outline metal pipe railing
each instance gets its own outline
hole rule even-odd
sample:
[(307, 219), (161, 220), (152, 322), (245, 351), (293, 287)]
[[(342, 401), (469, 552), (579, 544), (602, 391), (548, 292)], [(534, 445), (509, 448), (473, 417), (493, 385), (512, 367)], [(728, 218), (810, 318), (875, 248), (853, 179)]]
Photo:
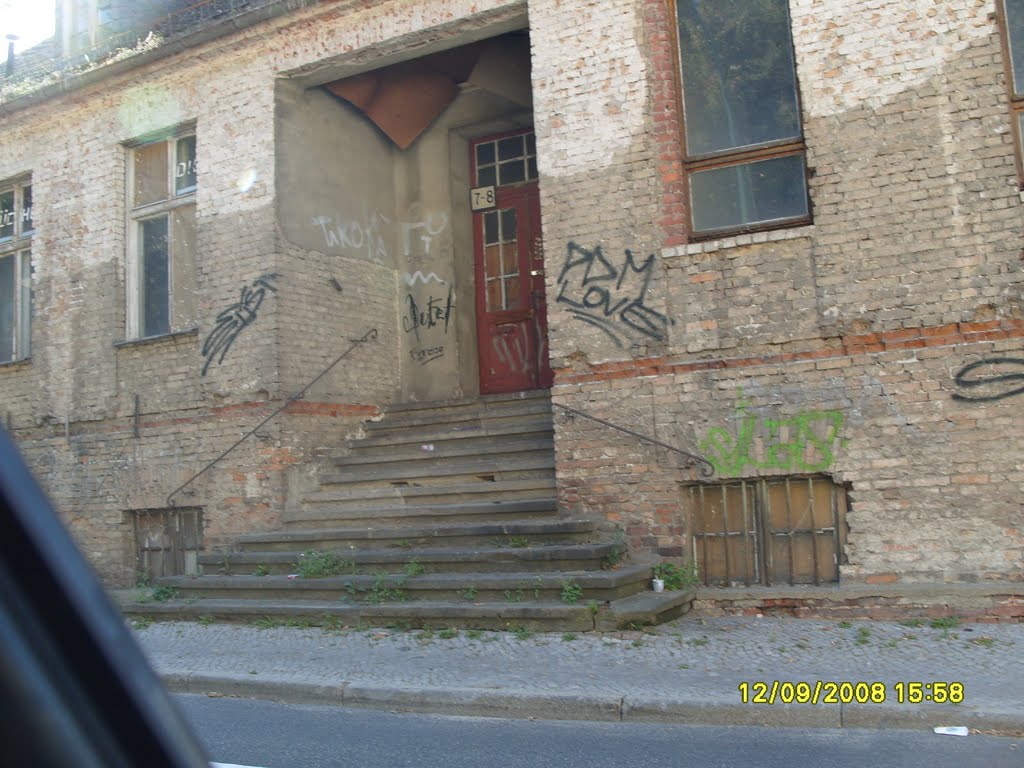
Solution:
[(677, 447), (630, 429), (577, 409), (552, 401), (553, 406), (571, 414), (585, 418), (626, 434), (645, 442), (655, 445), (683, 456), (686, 460), (684, 467), (688, 468), (700, 465), (699, 474), (705, 478), (710, 478), (714, 473), (714, 466), (709, 460), (701, 456), (683, 450)]
[(166, 507), (174, 507), (173, 497), (218, 463), (239, 445), (279, 414), (294, 402), (300, 399), (322, 378), (358, 346), (377, 338), (377, 328), (372, 328), (362, 337), (352, 341), (350, 347), (343, 352), (300, 391), (286, 400), (283, 404), (202, 469), (170, 493), (166, 499)]

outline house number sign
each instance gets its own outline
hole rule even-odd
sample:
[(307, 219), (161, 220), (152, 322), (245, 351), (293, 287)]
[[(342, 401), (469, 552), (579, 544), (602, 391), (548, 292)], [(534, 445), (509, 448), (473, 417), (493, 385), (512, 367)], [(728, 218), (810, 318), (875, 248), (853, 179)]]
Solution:
[(483, 186), (470, 189), (471, 207), (471, 211), (479, 211), (488, 209), (496, 206), (496, 195), (494, 186)]

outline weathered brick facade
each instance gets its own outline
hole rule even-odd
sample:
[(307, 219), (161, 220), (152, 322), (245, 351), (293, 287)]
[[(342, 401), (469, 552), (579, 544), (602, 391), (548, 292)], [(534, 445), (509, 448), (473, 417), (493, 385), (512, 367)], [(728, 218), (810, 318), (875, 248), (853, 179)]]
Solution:
[[(274, 527), (312, 465), (390, 401), (475, 393), (471, 253), (463, 141), (523, 124), (511, 106), (489, 121), (471, 91), (405, 155), (313, 89), (331, 80), (528, 27), (554, 400), (711, 459), (718, 480), (822, 476), (847, 489), (850, 503), (840, 579), (846, 582), (1021, 580), (1024, 567), (1024, 396), (1007, 384), (971, 388), (970, 363), (1002, 357), (1024, 366), (1024, 269), (1018, 184), (1004, 58), (994, 0), (793, 0), (789, 3), (808, 169), (812, 224), (691, 242), (673, 3), (662, 0), (394, 0), (377, 3), (337, 0), (285, 12), (180, 53), (137, 57), (49, 91), (0, 104), (0, 181), (30, 174), (34, 195), (32, 359), (0, 366), (2, 415), (92, 560), (112, 583), (128, 583), (134, 569), (132, 511), (167, 507), (165, 498), (373, 327), (378, 335), (182, 494), (177, 503), (202, 506), (208, 547), (238, 532)], [(125, 342), (126, 142), (192, 120), (198, 144), (196, 330), (151, 340)], [(675, 454), (591, 421), (556, 412), (556, 455), (563, 511), (598, 516), (628, 541), (633, 558), (689, 557), (695, 530), (680, 487), (702, 479)], [(455, 319), (437, 343), (455, 363), (427, 383), (402, 320), (416, 269), (453, 285)], [(203, 373), (203, 342), (243, 290), (268, 274), (273, 286), (226, 356)], [(376, 252), (366, 246), (372, 214), (351, 207), (386, 194), (394, 201), (378, 220), (400, 223), (419, 213), (436, 238), (418, 246), (400, 226)], [(359, 222), (359, 248), (352, 230), (322, 232), (309, 214)], [(432, 160), (450, 149), (451, 190), (443, 189)], [(588, 276), (604, 263), (616, 279), (594, 284)], [(334, 121), (346, 131), (327, 141)]]

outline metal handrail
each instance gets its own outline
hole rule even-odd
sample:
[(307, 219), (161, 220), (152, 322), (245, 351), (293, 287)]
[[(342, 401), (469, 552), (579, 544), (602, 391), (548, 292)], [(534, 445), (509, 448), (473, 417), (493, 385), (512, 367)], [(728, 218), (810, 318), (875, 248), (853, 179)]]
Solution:
[(613, 423), (604, 419), (565, 405), (552, 401), (552, 405), (574, 415), (588, 419), (636, 438), (684, 456), (687, 460), (685, 467), (701, 466), (698, 471), (703, 478), (710, 478), (715, 472), (713, 464), (707, 459), (633, 430)]
[(168, 495), (166, 499), (166, 507), (173, 507), (172, 498), (219, 462), (239, 445), (279, 414), (294, 402), (302, 398), (313, 386), (359, 345), (376, 339), (378, 334), (377, 329), (373, 327), (363, 337), (353, 340), (349, 348), (342, 353), (301, 390), (296, 394), (287, 399), (283, 404), (211, 462)]

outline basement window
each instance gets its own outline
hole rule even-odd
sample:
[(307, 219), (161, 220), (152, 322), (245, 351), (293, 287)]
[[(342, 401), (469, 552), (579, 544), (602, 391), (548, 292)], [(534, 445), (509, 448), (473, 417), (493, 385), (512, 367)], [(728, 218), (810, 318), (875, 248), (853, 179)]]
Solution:
[(695, 485), (684, 488), (684, 509), (690, 524), (694, 560), (699, 563), (701, 577), (705, 585), (730, 586), (819, 584), (839, 582), (839, 565), (845, 561), (847, 489), (824, 476), (742, 479), (715, 485)]
[(134, 526), (136, 553), (136, 570), (139, 578), (149, 580), (163, 576), (186, 575), (199, 575), (198, 557), (203, 541), (202, 513), (200, 508), (137, 509), (132, 513)]

